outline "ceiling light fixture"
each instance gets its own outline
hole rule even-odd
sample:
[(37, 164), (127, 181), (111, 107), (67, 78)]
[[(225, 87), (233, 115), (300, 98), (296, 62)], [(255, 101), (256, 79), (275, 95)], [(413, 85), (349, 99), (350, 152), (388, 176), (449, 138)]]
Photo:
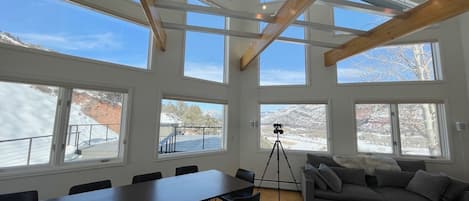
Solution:
[(262, 10), (266, 10), (267, 9), (267, 5), (265, 4), (265, 0), (262, 0), (262, 4), (261, 8)]

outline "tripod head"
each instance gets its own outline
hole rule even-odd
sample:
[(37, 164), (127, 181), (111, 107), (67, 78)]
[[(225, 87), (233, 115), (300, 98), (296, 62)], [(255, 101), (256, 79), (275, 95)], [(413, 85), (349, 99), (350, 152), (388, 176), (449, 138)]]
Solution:
[(282, 124), (276, 123), (274, 125), (273, 123), (274, 131), (273, 130), (274, 134), (283, 134), (284, 132), (282, 128)]

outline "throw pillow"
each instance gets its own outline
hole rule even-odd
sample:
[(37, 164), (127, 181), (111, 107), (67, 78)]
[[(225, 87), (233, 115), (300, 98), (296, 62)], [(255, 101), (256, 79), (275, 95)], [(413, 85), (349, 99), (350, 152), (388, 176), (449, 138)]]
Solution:
[(450, 182), (449, 178), (446, 176), (431, 174), (421, 170), (418, 170), (406, 188), (407, 190), (415, 193), (427, 198), (432, 201), (438, 201), (441, 197), (443, 193), (446, 189)]
[(405, 188), (409, 183), (414, 176), (413, 172), (403, 172), (384, 170), (380, 170), (378, 169), (374, 171), (377, 179), (377, 186), (380, 187), (392, 187)]
[(312, 154), (307, 154), (307, 163), (311, 164), (312, 165), (317, 168), (318, 168), (321, 163), (328, 165), (330, 167), (340, 167), (340, 165), (335, 162), (332, 158), (333, 157), (327, 156), (320, 156)]
[(335, 167), (331, 167), (331, 168), (338, 176), (341, 179), (342, 183), (359, 185), (364, 186), (366, 186), (367, 185), (365, 177), (365, 171), (362, 169), (351, 168)]
[(447, 188), (444, 194), (443, 195), (442, 201), (454, 201), (465, 191), (469, 190), (469, 184), (463, 182), (452, 178), (450, 179), (450, 183)]
[(339, 193), (342, 191), (342, 182), (340, 178), (337, 175), (331, 168), (324, 164), (320, 164), (319, 169), (318, 169), (328, 187), (333, 191)]
[(327, 185), (324, 181), (321, 174), (320, 174), (318, 169), (310, 164), (306, 164), (305, 167), (305, 174), (309, 177), (314, 180), (314, 182), (315, 186), (321, 190), (327, 191)]

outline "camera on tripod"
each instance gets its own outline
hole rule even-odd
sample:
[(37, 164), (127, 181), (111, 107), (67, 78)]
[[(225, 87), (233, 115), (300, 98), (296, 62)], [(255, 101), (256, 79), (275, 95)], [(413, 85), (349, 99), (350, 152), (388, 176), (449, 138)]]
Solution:
[(274, 131), (272, 131), (276, 134), (283, 134), (284, 132), (282, 128), (282, 124), (276, 123), (274, 125), (273, 123), (274, 129)]

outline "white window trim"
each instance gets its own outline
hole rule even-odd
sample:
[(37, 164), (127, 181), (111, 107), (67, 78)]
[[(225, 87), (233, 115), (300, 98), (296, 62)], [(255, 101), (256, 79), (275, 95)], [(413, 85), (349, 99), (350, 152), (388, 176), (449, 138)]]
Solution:
[[(170, 95), (163, 95), (160, 101), (159, 107), (159, 112), (157, 120), (160, 122), (157, 122), (156, 135), (154, 144), (155, 148), (154, 155), (154, 160), (157, 161), (173, 160), (180, 159), (197, 157), (201, 157), (209, 155), (214, 155), (223, 154), (227, 152), (228, 128), (229, 124), (228, 117), (229, 106), (227, 101), (221, 100), (200, 98), (184, 96)], [(159, 145), (160, 141), (160, 125), (161, 120), (162, 104), (163, 100), (189, 101), (192, 102), (207, 103), (223, 105), (224, 107), (223, 133), (222, 134), (221, 145), (222, 145), (221, 149), (202, 150), (185, 152), (180, 152), (160, 154), (158, 150)]]
[(326, 135), (327, 143), (327, 152), (320, 151), (304, 150), (297, 150), (285, 149), (285, 152), (295, 154), (299, 154), (310, 153), (322, 155), (329, 155), (333, 154), (332, 133), (333, 133), (332, 128), (333, 130), (332, 123), (330, 117), (332, 116), (331, 103), (330, 99), (326, 101), (322, 100), (314, 101), (293, 101), (271, 102), (259, 102), (257, 105), (257, 119), (255, 124), (257, 131), (257, 145), (258, 151), (256, 152), (263, 153), (271, 152), (271, 148), (262, 148), (260, 142), (262, 136), (261, 129), (260, 125), (261, 117), (260, 113), (261, 105), (297, 105), (295, 104), (313, 105), (317, 104), (326, 106), (326, 117), (327, 137)]
[[(452, 161), (451, 154), (450, 138), (449, 133), (447, 126), (447, 101), (444, 101), (436, 99), (416, 99), (414, 100), (409, 100), (405, 101), (393, 100), (389, 101), (383, 100), (372, 101), (368, 100), (362, 101), (355, 101), (353, 104), (353, 118), (355, 138), (355, 144), (356, 152), (360, 154), (382, 156), (386, 156), (395, 158), (400, 159), (414, 159), (430, 161), (447, 163)], [(441, 156), (437, 157), (432, 156), (410, 155), (402, 154), (400, 136), (399, 121), (398, 112), (397, 108), (399, 104), (436, 104), (437, 108), (437, 114), (439, 133)], [(386, 104), (390, 106), (390, 113), (392, 133), (391, 132), (393, 143), (392, 147), (393, 153), (389, 154), (384, 153), (362, 152), (358, 152), (358, 136), (357, 138), (358, 131), (356, 117), (356, 104)], [(391, 114), (394, 112), (396, 114)], [(442, 113), (445, 115), (440, 115)]]
[[(60, 88), (57, 103), (57, 108), (55, 117), (53, 137), (51, 146), (49, 163), (33, 165), (28, 165), (0, 168), (0, 180), (6, 179), (19, 178), (31, 176), (39, 176), (94, 169), (123, 166), (127, 164), (127, 153), (128, 145), (127, 141), (130, 131), (131, 99), (133, 92), (132, 88), (115, 88), (99, 86), (98, 84), (92, 85), (54, 83), (54, 82), (30, 79), (3, 77), (0, 76), (0, 81), (5, 82), (24, 84), (32, 84), (45, 85)], [(64, 143), (67, 138), (59, 133), (67, 133), (63, 131), (68, 126), (69, 110), (64, 98), (64, 92), (67, 92), (67, 88), (76, 88), (88, 90), (96, 90), (116, 92), (125, 94), (121, 115), (121, 131), (119, 151), (117, 158), (105, 158), (101, 159), (70, 162), (65, 163), (63, 160), (65, 152), (61, 145), (63, 141)]]
[[(410, 85), (420, 85), (439, 84), (443, 84), (447, 83), (447, 81), (442, 64), (441, 59), (441, 55), (440, 42), (437, 40), (424, 40), (420, 41), (408, 42), (397, 43), (393, 43), (381, 46), (376, 48), (394, 46), (408, 45), (417, 44), (430, 44), (431, 52), (432, 50), (434, 76), (435, 80), (417, 80), (395, 81), (387, 81), (365, 82), (358, 82), (340, 83), (338, 73), (338, 64), (336, 64), (336, 71), (335, 75), (336, 79), (336, 87), (357, 86), (387, 86)], [(367, 50), (369, 51), (373, 49)]]
[[(223, 73), (223, 81), (221, 82), (210, 80), (194, 77), (185, 75), (186, 59), (186, 43), (187, 33), (190, 32), (200, 33), (207, 34), (215, 35), (219, 35), (221, 34), (202, 32), (184, 30), (183, 33), (182, 49), (181, 58), (181, 63), (182, 63), (179, 74), (182, 78), (186, 80), (197, 81), (197, 82), (213, 84), (225, 86), (227, 87), (229, 84), (229, 69), (226, 67), (229, 66), (229, 39), (230, 39), (228, 35), (223, 35), (224, 41), (224, 50)], [(230, 26), (230, 18), (225, 16), (220, 16), (200, 13), (200, 14), (220, 17), (224, 17), (225, 21), (225, 25), (224, 25), (226, 30), (229, 30)], [(187, 24), (187, 12), (184, 12), (184, 24)]]

